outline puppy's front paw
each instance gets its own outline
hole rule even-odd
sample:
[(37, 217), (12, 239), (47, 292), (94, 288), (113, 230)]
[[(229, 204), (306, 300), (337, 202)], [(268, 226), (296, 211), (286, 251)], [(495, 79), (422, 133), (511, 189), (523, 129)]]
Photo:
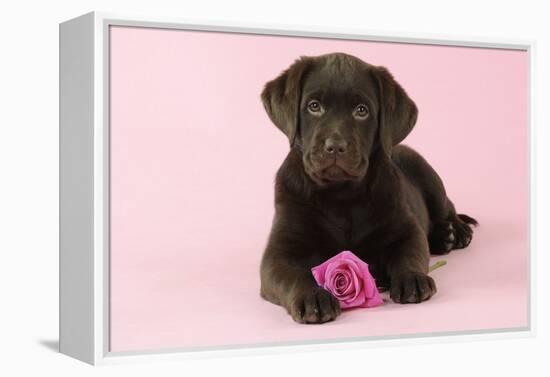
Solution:
[(434, 280), (428, 275), (421, 273), (406, 273), (395, 277), (391, 279), (390, 296), (394, 302), (403, 304), (408, 303), (418, 303), (427, 300), (437, 292)]
[(338, 300), (332, 296), (329, 292), (321, 288), (315, 288), (308, 291), (297, 293), (290, 302), (288, 309), (289, 313), (296, 322), (301, 323), (322, 323), (334, 320), (334, 319), (340, 315), (341, 311)]

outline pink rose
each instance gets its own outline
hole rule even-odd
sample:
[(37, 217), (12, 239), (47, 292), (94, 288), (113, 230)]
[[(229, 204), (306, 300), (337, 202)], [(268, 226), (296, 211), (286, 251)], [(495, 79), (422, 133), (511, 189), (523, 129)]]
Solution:
[(379, 293), (374, 280), (368, 269), (368, 265), (350, 251), (343, 251), (325, 262), (311, 269), (312, 273), (318, 285), (331, 293), (340, 303), (342, 309), (354, 307), (373, 307), (382, 304), (382, 300)]

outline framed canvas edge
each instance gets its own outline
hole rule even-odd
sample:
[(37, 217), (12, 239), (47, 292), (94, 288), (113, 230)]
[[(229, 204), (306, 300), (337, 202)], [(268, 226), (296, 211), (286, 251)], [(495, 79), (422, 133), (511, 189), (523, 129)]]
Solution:
[(365, 29), (338, 27), (330, 27), (310, 25), (303, 25), (244, 22), (221, 20), (207, 20), (152, 16), (127, 15), (118, 13), (102, 12), (93, 12), (96, 16), (113, 26), (141, 27), (184, 30), (220, 32), (280, 36), (360, 40), (389, 43), (423, 44), (481, 48), (520, 50), (528, 51), (535, 41), (526, 39), (512, 38), (499, 38), (476, 36), (462, 36), (446, 34), (384, 31)]
[[(408, 33), (378, 32), (353, 29), (287, 25), (272, 25), (232, 22), (219, 22), (176, 19), (167, 17), (126, 15), (117, 13), (91, 12), (79, 18), (93, 18), (93, 62), (93, 214), (93, 281), (89, 282), (93, 288), (93, 339), (82, 340), (93, 344), (93, 356), (84, 358), (70, 355), (92, 364), (111, 364), (212, 357), (255, 355), (301, 351), (330, 350), (402, 345), (528, 337), (536, 335), (534, 294), (535, 290), (535, 222), (536, 208), (535, 173), (536, 167), (535, 160), (534, 87), (536, 42), (532, 40), (504, 39)], [(529, 177), (528, 256), (528, 292), (527, 313), (528, 323), (526, 327), (453, 332), (428, 333), (408, 335), (367, 337), (356, 337), (347, 339), (241, 345), (219, 347), (187, 348), (137, 352), (109, 352), (109, 282), (110, 278), (109, 263), (109, 68), (109, 30), (111, 26), (141, 27), (251, 34), (359, 40), (399, 43), (439, 45), (481, 48), (520, 50), (527, 52), (529, 61), (528, 82), (528, 173)], [(60, 232), (67, 231), (60, 224)], [(66, 199), (60, 197), (60, 204)]]
[(483, 330), (425, 333), (419, 333), (407, 335), (378, 336), (368, 337), (354, 337), (338, 339), (264, 343), (240, 345), (201, 347), (174, 348), (146, 351), (110, 352), (97, 364), (106, 365), (113, 365), (131, 363), (140, 363), (168, 361), (206, 359), (217, 357), (240, 357), (253, 356), (294, 354), (298, 352), (334, 351), (365, 349), (383, 347), (398, 347), (420, 345), (491, 340), (518, 339), (527, 338), (535, 336), (531, 328), (525, 327)]

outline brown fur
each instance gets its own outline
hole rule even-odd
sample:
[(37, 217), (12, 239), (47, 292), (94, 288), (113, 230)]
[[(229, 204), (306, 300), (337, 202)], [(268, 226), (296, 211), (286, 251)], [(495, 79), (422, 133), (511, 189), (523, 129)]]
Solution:
[[(338, 302), (330, 293), (318, 287), (313, 279), (310, 269), (343, 250), (350, 250), (369, 264), (372, 273), (379, 285), (389, 287), (391, 299), (400, 303), (417, 303), (428, 299), (436, 293), (435, 281), (427, 275), (430, 252), (439, 254), (467, 246), (472, 238), (471, 224), (476, 224), (475, 220), (465, 215), (457, 215), (453, 203), (448, 199), (441, 178), (415, 150), (398, 144), (409, 134), (416, 122), (418, 111), (414, 103), (386, 69), (368, 64), (353, 56), (338, 53), (314, 57), (302, 57), (274, 80), (267, 83), (262, 94), (262, 100), (270, 120), (288, 136), (291, 148), (276, 177), (275, 192), (276, 214), (261, 265), (261, 294), (263, 298), (286, 308), (294, 320), (301, 323), (321, 323), (335, 319), (340, 313)], [(364, 108), (368, 108), (368, 117), (361, 117)]]

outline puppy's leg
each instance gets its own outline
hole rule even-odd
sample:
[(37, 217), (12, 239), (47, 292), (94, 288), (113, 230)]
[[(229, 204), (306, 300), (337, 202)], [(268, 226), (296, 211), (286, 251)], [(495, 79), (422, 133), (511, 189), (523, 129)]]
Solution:
[(429, 188), (426, 192), (425, 196), (429, 211), (431, 224), (430, 231), (428, 236), (429, 246), (431, 253), (437, 255), (445, 254), (455, 249), (461, 249), (467, 247), (471, 242), (473, 235), (473, 231), (472, 226), (478, 226), (477, 220), (465, 214), (457, 214), (455, 207), (451, 200), (447, 196), (443, 184), (436, 172), (430, 167), (431, 171), (427, 174), (428, 178), (426, 181)]
[(314, 280), (310, 269), (305, 261), (293, 258), (283, 251), (278, 251), (268, 247), (261, 264), (261, 296), (271, 302), (283, 306), (295, 321), (299, 323), (322, 323), (334, 320), (340, 313), (340, 306), (338, 301), (327, 291), (318, 286)]
[(427, 300), (435, 294), (437, 290), (434, 280), (428, 275), (429, 261), (429, 252), (427, 240), (425, 234), (419, 226), (415, 224), (411, 224), (408, 228), (408, 230), (399, 241), (393, 244), (388, 252), (388, 256), (386, 262), (386, 268), (391, 281), (390, 286), (390, 296), (393, 301), (399, 303), (418, 303)]
[(472, 225), (477, 225), (477, 221), (467, 215), (457, 214), (454, 205), (448, 197), (442, 180), (438, 174), (424, 158), (410, 147), (401, 145), (395, 148), (393, 157), (394, 161), (401, 169), (408, 178), (422, 193), (430, 219), (430, 230), (428, 236), (430, 250), (432, 254), (445, 254), (454, 249), (465, 248), (471, 242), (473, 234)]
[(315, 281), (311, 271), (312, 267), (317, 265), (323, 261), (333, 248), (322, 236), (322, 230), (316, 227), (308, 216), (310, 210), (291, 202), (278, 205), (268, 243), (262, 259), (260, 271), (261, 279), (261, 296), (268, 301), (284, 307), (296, 322), (303, 323), (321, 323), (333, 320), (340, 314), (339, 302), (327, 291), (319, 287)]

